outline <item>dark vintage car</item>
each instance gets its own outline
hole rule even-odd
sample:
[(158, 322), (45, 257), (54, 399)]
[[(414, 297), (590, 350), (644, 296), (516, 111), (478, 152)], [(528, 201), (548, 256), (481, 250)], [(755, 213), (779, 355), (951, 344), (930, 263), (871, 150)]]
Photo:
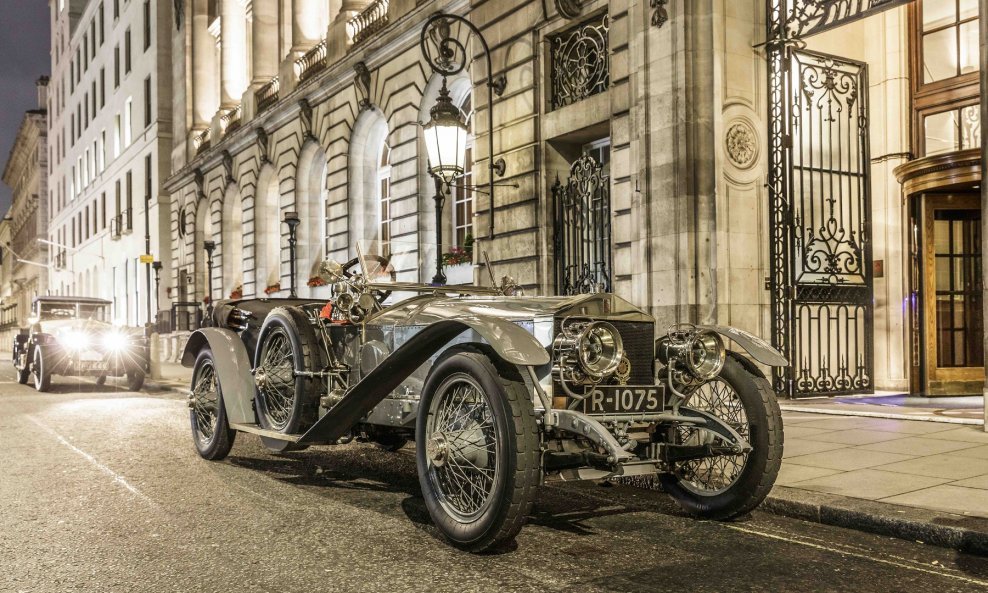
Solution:
[(108, 377), (126, 376), (128, 389), (139, 390), (143, 385), (147, 363), (147, 348), (143, 332), (139, 329), (118, 327), (109, 322), (109, 309), (111, 301), (91, 297), (41, 296), (34, 300), (30, 327), (21, 329), (14, 339), (12, 360), (20, 383), (27, 384), (33, 374), (35, 387), (39, 392), (49, 391), (53, 375), (95, 377), (98, 384), (103, 384)]
[[(511, 296), (512, 287), (438, 286), (399, 282), (399, 270), (416, 269), (416, 262), (403, 262), (394, 248), (357, 250), (363, 254), (344, 265), (327, 260), (319, 272), (333, 289), (330, 300), (243, 299), (217, 302), (211, 318), (215, 327), (198, 330), (188, 342), (182, 363), (194, 369), (189, 401), (192, 435), (198, 454), (210, 460), (226, 457), (238, 432), (255, 433), (271, 451), (278, 453), (363, 439), (393, 451), (414, 440), (419, 477), (427, 509), (442, 534), (456, 546), (476, 552), (500, 545), (516, 536), (531, 508), (543, 480), (596, 480), (625, 476), (657, 476), (666, 492), (696, 516), (725, 520), (747, 513), (762, 501), (774, 483), (782, 458), (783, 432), (779, 408), (771, 386), (754, 360), (769, 366), (788, 364), (778, 352), (753, 335), (732, 328), (677, 325), (662, 333), (651, 316), (612, 293), (541, 297)], [(725, 337), (747, 352), (727, 351)]]

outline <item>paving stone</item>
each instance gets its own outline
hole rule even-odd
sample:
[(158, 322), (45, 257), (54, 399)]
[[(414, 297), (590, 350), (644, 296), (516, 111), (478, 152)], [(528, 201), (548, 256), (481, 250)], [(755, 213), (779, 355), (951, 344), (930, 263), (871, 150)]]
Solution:
[(832, 430), (849, 430), (861, 428), (873, 419), (868, 418), (835, 416), (831, 417), (825, 417), (821, 414), (820, 419), (804, 422), (802, 426)]
[(970, 457), (979, 459), (988, 460), (988, 445), (983, 445), (956, 451), (953, 454), (964, 457)]
[(981, 426), (963, 426), (963, 427), (937, 433), (935, 438), (946, 440), (971, 442), (988, 444), (988, 432), (985, 432)]
[[(812, 441), (816, 441), (836, 443), (851, 445), (862, 445), (907, 438), (907, 434), (899, 434), (881, 431), (862, 429), (849, 429), (851, 430), (829, 431), (819, 434), (806, 436), (805, 438)], [(814, 430), (805, 427), (804, 430)]]
[(836, 450), (832, 450), (794, 457), (790, 460), (798, 464), (828, 469), (849, 471), (910, 460), (912, 456), (901, 454), (877, 451), (871, 451), (854, 448), (842, 448)]
[(776, 485), (800, 487), (800, 482), (817, 478), (844, 473), (839, 470), (835, 470), (801, 465), (786, 462), (782, 466), (776, 481)]
[(962, 487), (949, 484), (945, 484), (908, 493), (881, 499), (883, 502), (927, 508), (967, 515), (983, 517), (988, 517), (988, 490)]
[(958, 480), (988, 474), (988, 461), (969, 457), (964, 457), (953, 454), (943, 454), (916, 458), (884, 465), (880, 468), (884, 471), (892, 471), (922, 476), (937, 477)]
[(862, 418), (864, 421), (860, 427), (874, 430), (912, 434), (923, 434), (944, 432), (956, 428), (954, 424), (936, 422), (913, 420), (905, 420), (878, 418)]
[(870, 469), (862, 469), (813, 478), (800, 482), (794, 487), (822, 492), (872, 500), (876, 500), (942, 484), (950, 480), (940, 478), (924, 477)]
[(786, 459), (792, 457), (802, 456), (814, 453), (846, 448), (845, 445), (834, 443), (827, 443), (802, 439), (798, 440), (792, 440), (785, 442), (783, 458)]
[(971, 478), (951, 482), (951, 485), (973, 488), (985, 489), (988, 490), (988, 474), (979, 476)]
[(838, 431), (826, 429), (808, 427), (797, 424), (795, 425), (788, 425), (784, 426), (784, 433), (787, 440), (792, 439), (796, 439), (807, 438), (816, 435), (830, 434)]
[(977, 445), (966, 442), (937, 440), (936, 438), (910, 437), (864, 445), (859, 449), (878, 451), (882, 451), (920, 456), (934, 455), (967, 449), (976, 448)]

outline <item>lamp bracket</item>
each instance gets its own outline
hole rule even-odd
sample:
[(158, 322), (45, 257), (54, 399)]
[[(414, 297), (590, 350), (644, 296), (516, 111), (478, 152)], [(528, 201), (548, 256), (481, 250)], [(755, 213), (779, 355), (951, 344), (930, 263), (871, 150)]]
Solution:
[(499, 177), (503, 177), (506, 171), (506, 164), (503, 158), (496, 158), (491, 165), (492, 171)]

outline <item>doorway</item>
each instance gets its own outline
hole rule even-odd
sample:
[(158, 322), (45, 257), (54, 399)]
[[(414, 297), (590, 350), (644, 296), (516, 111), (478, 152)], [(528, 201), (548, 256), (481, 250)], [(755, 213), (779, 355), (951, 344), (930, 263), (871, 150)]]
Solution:
[(985, 377), (983, 362), (984, 356), (981, 257), (981, 220), (980, 197), (976, 192), (943, 194), (929, 193), (918, 195), (919, 233), (918, 288), (920, 297), (921, 365), (914, 390), (930, 396), (976, 394), (981, 392)]

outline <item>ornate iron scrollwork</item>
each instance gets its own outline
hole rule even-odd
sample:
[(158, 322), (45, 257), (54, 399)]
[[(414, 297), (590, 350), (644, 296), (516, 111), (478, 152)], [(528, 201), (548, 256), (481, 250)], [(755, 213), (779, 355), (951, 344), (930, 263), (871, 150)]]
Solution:
[(550, 38), (551, 71), (550, 76), (550, 108), (554, 110), (575, 103), (593, 95), (606, 91), (609, 86), (609, 60), (608, 15), (603, 15), (572, 30)]
[(611, 254), (611, 218), (609, 177), (605, 175), (603, 166), (590, 155), (584, 155), (570, 166), (570, 176), (564, 184), (558, 178), (552, 188), (555, 211), (555, 248), (557, 293), (564, 294), (590, 293), (611, 290), (612, 259)]
[(818, 32), (867, 16), (876, 12), (907, 3), (912, 0), (776, 0), (786, 4), (785, 15), (789, 37), (799, 37)]
[(558, 12), (563, 18), (570, 20), (578, 18), (582, 13), (582, 9), (580, 0), (554, 0), (555, 5)]

